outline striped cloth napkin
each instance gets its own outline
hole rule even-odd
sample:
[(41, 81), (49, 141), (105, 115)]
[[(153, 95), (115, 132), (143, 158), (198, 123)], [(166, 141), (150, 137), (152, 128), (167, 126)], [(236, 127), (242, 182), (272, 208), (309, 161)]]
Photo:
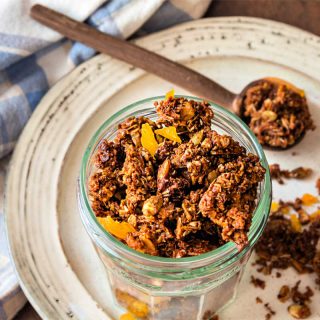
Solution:
[[(97, 52), (81, 44), (72, 42), (62, 38), (59, 34), (33, 21), (29, 16), (30, 7), (36, 1), (22, 0), (0, 0), (0, 159), (11, 152), (24, 126), (39, 102), (48, 89), (62, 77), (82, 62), (92, 57)], [(124, 39), (132, 35), (139, 36), (163, 29), (182, 22), (201, 17), (207, 9), (212, 0), (92, 0), (88, 1), (70, 0), (44, 0), (37, 2), (68, 15), (77, 20), (84, 21), (102, 31)], [(0, 161), (0, 320), (11, 319), (24, 304), (26, 300), (19, 287), (10, 262), (5, 236), (2, 204), (4, 179), (5, 179), (7, 158)]]

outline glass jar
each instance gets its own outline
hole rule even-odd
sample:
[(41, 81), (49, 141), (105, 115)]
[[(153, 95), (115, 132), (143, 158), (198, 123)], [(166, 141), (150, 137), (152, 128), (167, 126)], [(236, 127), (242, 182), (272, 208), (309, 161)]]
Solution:
[[(95, 246), (100, 257), (106, 268), (115, 301), (137, 317), (142, 319), (171, 320), (185, 319), (192, 320), (209, 319), (234, 299), (237, 291), (238, 284), (254, 245), (262, 233), (266, 224), (271, 204), (271, 184), (267, 161), (262, 148), (253, 134), (245, 124), (236, 116), (227, 110), (212, 103), (214, 114), (212, 126), (217, 132), (230, 135), (250, 152), (258, 155), (266, 172), (265, 179), (259, 186), (257, 204), (249, 234), (249, 245), (239, 252), (234, 243), (230, 242), (212, 251), (198, 256), (181, 258), (169, 258), (152, 256), (135, 251), (112, 236), (99, 224), (91, 208), (88, 196), (88, 179), (94, 171), (93, 157), (101, 140), (105, 138), (111, 140), (115, 139), (118, 124), (130, 116), (144, 116), (154, 120), (158, 117), (152, 103), (165, 98), (161, 96), (139, 101), (124, 108), (108, 119), (93, 136), (83, 157), (79, 183), (78, 199), (80, 212), (83, 223)], [(194, 97), (185, 97), (194, 100), (201, 101)]]

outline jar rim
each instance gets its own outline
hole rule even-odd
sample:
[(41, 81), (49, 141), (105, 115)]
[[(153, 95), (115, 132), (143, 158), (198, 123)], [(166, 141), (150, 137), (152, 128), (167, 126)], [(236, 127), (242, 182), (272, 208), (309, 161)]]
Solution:
[[(233, 258), (237, 256), (237, 259), (242, 257), (256, 242), (265, 227), (271, 203), (270, 199), (272, 188), (268, 163), (263, 150), (256, 137), (246, 124), (236, 115), (224, 108), (208, 100), (214, 111), (216, 110), (225, 115), (234, 123), (247, 133), (250, 139), (250, 142), (259, 158), (262, 165), (266, 170), (265, 178), (261, 183), (261, 190), (259, 202), (253, 214), (252, 221), (248, 235), (248, 244), (240, 253), (234, 242), (229, 242), (211, 251), (196, 256), (177, 258), (173, 258), (153, 256), (136, 251), (120, 241), (103, 228), (96, 218), (91, 206), (86, 187), (86, 175), (89, 162), (97, 144), (102, 140), (97, 141), (103, 132), (119, 118), (122, 114), (131, 110), (143, 104), (164, 99), (166, 97), (162, 95), (148, 98), (137, 101), (121, 109), (108, 118), (99, 128), (91, 138), (83, 156), (81, 164), (79, 183), (79, 197), (81, 197), (87, 213), (86, 219), (96, 234), (101, 238), (108, 241), (108, 244), (113, 246), (115, 250), (126, 255), (129, 259), (155, 266), (167, 267), (176, 266), (182, 267), (187, 266), (192, 263), (193, 267), (200, 267), (221, 259), (226, 256)], [(175, 97), (182, 97), (198, 101), (204, 100), (193, 96), (183, 95), (175, 95)], [(140, 112), (149, 109), (141, 109)]]

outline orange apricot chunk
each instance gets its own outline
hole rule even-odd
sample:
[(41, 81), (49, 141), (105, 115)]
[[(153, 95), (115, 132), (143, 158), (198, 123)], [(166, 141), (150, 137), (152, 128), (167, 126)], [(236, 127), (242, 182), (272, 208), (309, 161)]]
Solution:
[(109, 216), (106, 217), (98, 217), (97, 219), (100, 224), (110, 233), (114, 236), (122, 240), (125, 240), (128, 233), (132, 232), (136, 232), (133, 226), (126, 222), (119, 222), (114, 220)]
[(182, 142), (180, 138), (177, 133), (176, 128), (173, 126), (168, 126), (170, 127), (166, 127), (159, 129), (155, 130), (155, 133), (164, 137), (172, 141), (180, 143)]

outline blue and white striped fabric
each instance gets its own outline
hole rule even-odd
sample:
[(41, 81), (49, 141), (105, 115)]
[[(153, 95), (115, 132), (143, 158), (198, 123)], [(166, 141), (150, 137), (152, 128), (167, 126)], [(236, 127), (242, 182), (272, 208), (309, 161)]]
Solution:
[[(63, 38), (59, 34), (47, 28), (32, 20), (29, 16), (30, 7), (34, 1), (24, 0), (0, 0), (0, 158), (10, 153), (23, 128), (42, 97), (54, 83), (76, 66), (94, 55), (95, 51), (79, 43), (74, 43)], [(134, 35), (139, 36), (163, 29), (182, 22), (201, 17), (207, 9), (212, 0), (92, 0), (88, 1), (70, 0), (43, 0), (37, 2), (68, 15), (75, 19), (84, 21), (104, 32), (118, 37), (125, 38)], [(5, 174), (5, 169), (1, 163), (7, 160), (1, 160), (0, 166), (0, 320), (12, 318), (25, 302), (25, 298), (18, 287), (16, 278), (11, 267), (5, 241), (1, 200), (3, 196), (2, 184)]]

